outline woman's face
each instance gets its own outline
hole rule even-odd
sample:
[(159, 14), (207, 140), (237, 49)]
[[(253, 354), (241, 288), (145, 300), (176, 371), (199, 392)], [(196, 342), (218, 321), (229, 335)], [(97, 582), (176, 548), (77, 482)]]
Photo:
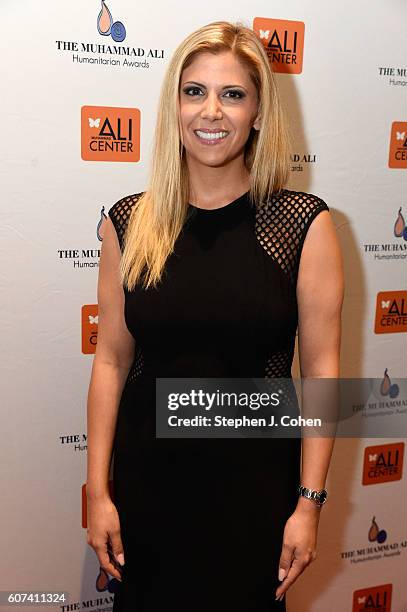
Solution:
[(207, 52), (200, 53), (182, 73), (179, 93), (182, 140), (185, 147), (187, 156), (205, 165), (216, 167), (224, 165), (242, 154), (252, 127), (259, 129), (257, 115), (258, 103), (257, 92), (246, 67), (241, 64), (231, 52), (227, 51), (215, 55)]

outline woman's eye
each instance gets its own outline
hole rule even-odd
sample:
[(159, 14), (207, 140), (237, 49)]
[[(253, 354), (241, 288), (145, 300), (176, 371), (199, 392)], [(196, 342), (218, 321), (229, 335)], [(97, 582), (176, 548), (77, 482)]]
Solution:
[(239, 99), (244, 97), (244, 94), (241, 92), (237, 90), (229, 90), (229, 91), (225, 93), (229, 94), (233, 94), (232, 98)]
[[(239, 99), (243, 98), (245, 94), (243, 92), (236, 90), (229, 90), (223, 95), (232, 99)], [(202, 92), (201, 88), (197, 87), (188, 87), (183, 90), (185, 94), (192, 97), (193, 96), (197, 94), (197, 92)]]
[[(191, 87), (184, 89), (184, 93), (188, 95), (191, 95), (191, 92), (194, 92), (201, 91), (200, 88), (196, 87)], [(194, 95), (193, 93), (192, 95)]]

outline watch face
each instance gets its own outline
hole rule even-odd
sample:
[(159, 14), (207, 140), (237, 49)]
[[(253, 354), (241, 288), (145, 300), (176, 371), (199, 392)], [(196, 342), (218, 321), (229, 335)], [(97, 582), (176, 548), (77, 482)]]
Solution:
[(327, 491), (325, 490), (321, 490), (319, 494), (319, 501), (320, 503), (324, 503), (326, 501), (327, 497)]

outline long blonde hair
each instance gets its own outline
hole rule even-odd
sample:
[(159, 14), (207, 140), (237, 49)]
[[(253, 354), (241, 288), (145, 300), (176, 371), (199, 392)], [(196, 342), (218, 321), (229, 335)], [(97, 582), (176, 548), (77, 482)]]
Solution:
[(160, 95), (153, 148), (149, 185), (134, 207), (126, 230), (120, 272), (123, 284), (130, 292), (140, 280), (144, 287), (156, 286), (161, 279), (166, 260), (171, 253), (186, 220), (189, 195), (189, 179), (181, 137), (179, 106), (179, 87), (183, 70), (189, 66), (197, 54), (204, 52), (218, 53), (230, 50), (246, 66), (258, 92), (260, 120), (259, 132), (252, 128), (245, 148), (245, 163), (250, 175), (250, 189), (249, 196), (252, 203), (262, 202), (283, 188), (288, 180), (291, 148), (291, 138), (275, 80), (266, 52), (254, 31), (239, 23), (234, 24), (224, 21), (217, 21), (202, 27), (189, 35), (174, 52), (165, 75)]

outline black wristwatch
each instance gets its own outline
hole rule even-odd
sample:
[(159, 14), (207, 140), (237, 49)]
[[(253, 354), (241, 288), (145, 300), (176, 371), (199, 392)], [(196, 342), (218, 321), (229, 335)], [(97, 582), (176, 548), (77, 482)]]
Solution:
[(328, 496), (328, 492), (324, 489), (319, 490), (313, 490), (305, 487), (299, 484), (298, 491), (299, 495), (305, 497), (314, 501), (317, 506), (322, 506), (326, 501)]

